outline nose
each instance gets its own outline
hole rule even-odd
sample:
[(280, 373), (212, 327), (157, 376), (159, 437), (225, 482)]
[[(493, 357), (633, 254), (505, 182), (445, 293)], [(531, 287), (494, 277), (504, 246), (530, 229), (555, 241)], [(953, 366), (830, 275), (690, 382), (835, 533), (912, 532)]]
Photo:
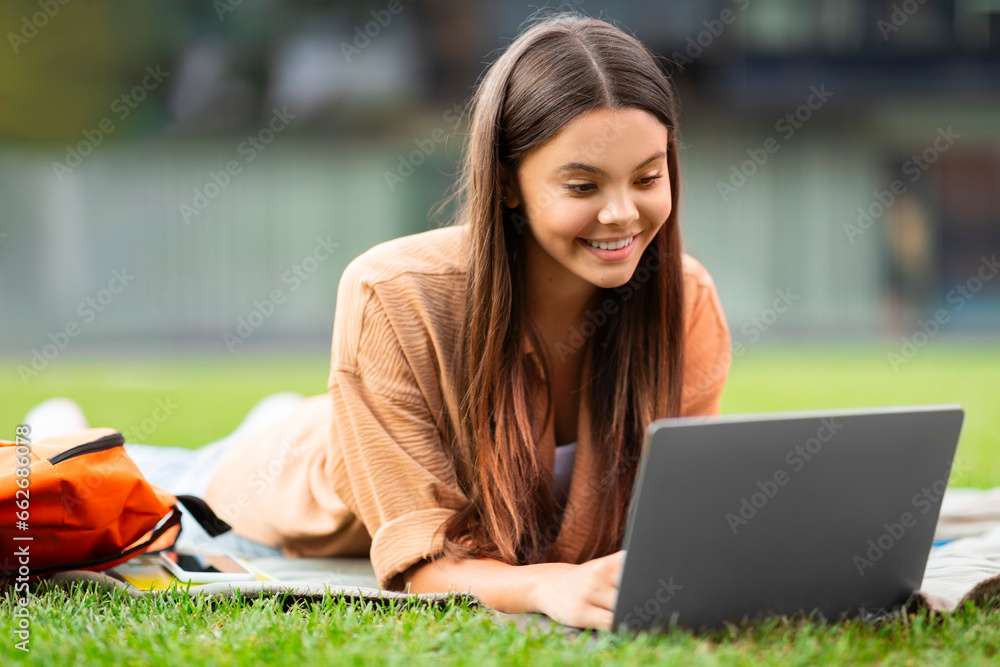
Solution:
[(631, 198), (626, 194), (621, 194), (610, 197), (602, 208), (598, 215), (599, 222), (605, 225), (613, 225), (626, 226), (638, 219), (639, 215), (637, 208)]

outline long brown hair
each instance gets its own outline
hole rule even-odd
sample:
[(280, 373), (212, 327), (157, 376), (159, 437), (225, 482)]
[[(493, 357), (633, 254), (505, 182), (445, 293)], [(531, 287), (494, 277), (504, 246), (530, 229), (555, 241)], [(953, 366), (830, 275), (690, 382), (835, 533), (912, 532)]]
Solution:
[(523, 237), (526, 219), (502, 205), (504, 184), (512, 181), (525, 154), (554, 136), (574, 117), (591, 110), (633, 108), (647, 111), (668, 128), (668, 178), (675, 203), (668, 218), (644, 254), (629, 284), (615, 289), (601, 289), (600, 300), (615, 299), (619, 309), (591, 334), (592, 372), (589, 378), (592, 439), (602, 476), (589, 491), (601, 512), (583, 555), (584, 561), (620, 550), (645, 429), (654, 418), (680, 415), (684, 340), (682, 252), (678, 221), (679, 175), (676, 132), (677, 106), (673, 88), (653, 57), (639, 41), (604, 21), (575, 15), (557, 15), (543, 19), (522, 33), (493, 64), (479, 84), (473, 99), (468, 141), (453, 192), (445, 202), (455, 204), (455, 222), (470, 225), (468, 292), (461, 333), (457, 383), (462, 397), (456, 432), (450, 440), (457, 476), (470, 502), (446, 522), (444, 554), (454, 558), (494, 558), (513, 565), (547, 561), (562, 516), (551, 490), (552, 473), (541, 462), (536, 448), (545, 424), (538, 424), (532, 393), (533, 367), (526, 353), (526, 336), (540, 355), (542, 349), (526, 315)]

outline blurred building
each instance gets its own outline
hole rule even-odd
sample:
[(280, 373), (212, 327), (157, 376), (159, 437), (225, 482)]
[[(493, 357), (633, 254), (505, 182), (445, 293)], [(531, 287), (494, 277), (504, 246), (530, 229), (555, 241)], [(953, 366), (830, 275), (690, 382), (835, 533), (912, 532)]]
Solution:
[[(51, 352), (188, 346), (234, 353), (257, 346), (324, 347), (329, 343), (338, 277), (349, 260), (378, 241), (432, 227), (427, 214), (450, 182), (462, 143), (462, 114), (476, 80), (538, 5), (518, 2), (221, 0), (217, 2), (61, 4), (12, 1), (0, 11), (0, 309), (0, 353), (19, 364)], [(682, 104), (682, 218), (687, 249), (706, 264), (716, 279), (736, 344), (798, 336), (900, 338), (937, 319), (942, 336), (996, 336), (1000, 326), (1000, 193), (1000, 3), (992, 1), (734, 0), (664, 2), (565, 0), (557, 6), (618, 21), (659, 54), (679, 87)]]

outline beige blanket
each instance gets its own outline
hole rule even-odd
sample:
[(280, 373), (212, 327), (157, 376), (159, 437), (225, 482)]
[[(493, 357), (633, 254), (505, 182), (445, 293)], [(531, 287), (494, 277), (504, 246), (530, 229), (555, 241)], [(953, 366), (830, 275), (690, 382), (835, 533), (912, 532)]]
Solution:
[(932, 549), (920, 589), (910, 601), (909, 608), (924, 607), (939, 611), (952, 611), (970, 601), (979, 606), (992, 596), (1000, 596), (1000, 487), (989, 490), (950, 488), (946, 490), (935, 536), (936, 540), (955, 540)]

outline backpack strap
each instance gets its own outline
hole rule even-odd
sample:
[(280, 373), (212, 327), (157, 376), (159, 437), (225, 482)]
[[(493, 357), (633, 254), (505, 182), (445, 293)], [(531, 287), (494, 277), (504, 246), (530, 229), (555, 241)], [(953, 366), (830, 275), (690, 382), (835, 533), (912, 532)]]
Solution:
[[(36, 576), (71, 570), (92, 568), (103, 564), (125, 559), (144, 552), (152, 544), (170, 529), (180, 524), (182, 514), (178, 508), (175, 506), (171, 508), (171, 513), (152, 530), (148, 539), (125, 550), (111, 555), (94, 559), (72, 563), (60, 563), (45, 567), (31, 569), (28, 576)], [(8, 579), (14, 577), (16, 572), (0, 573), (0, 578)]]
[(216, 537), (229, 531), (233, 528), (220, 518), (214, 512), (204, 500), (199, 497), (190, 495), (176, 495), (177, 500), (182, 503), (191, 515), (211, 537)]
[[(60, 563), (50, 566), (31, 569), (28, 576), (40, 576), (70, 570), (87, 569), (115, 561), (124, 560), (144, 552), (166, 533), (176, 526), (180, 526), (182, 513), (175, 504), (168, 515), (150, 532), (147, 540), (111, 555), (85, 561), (70, 563)], [(211, 537), (216, 537), (231, 530), (231, 526), (220, 518), (215, 513), (203, 499), (190, 495), (177, 495), (176, 498)], [(0, 573), (0, 580), (12, 578), (17, 572)]]

